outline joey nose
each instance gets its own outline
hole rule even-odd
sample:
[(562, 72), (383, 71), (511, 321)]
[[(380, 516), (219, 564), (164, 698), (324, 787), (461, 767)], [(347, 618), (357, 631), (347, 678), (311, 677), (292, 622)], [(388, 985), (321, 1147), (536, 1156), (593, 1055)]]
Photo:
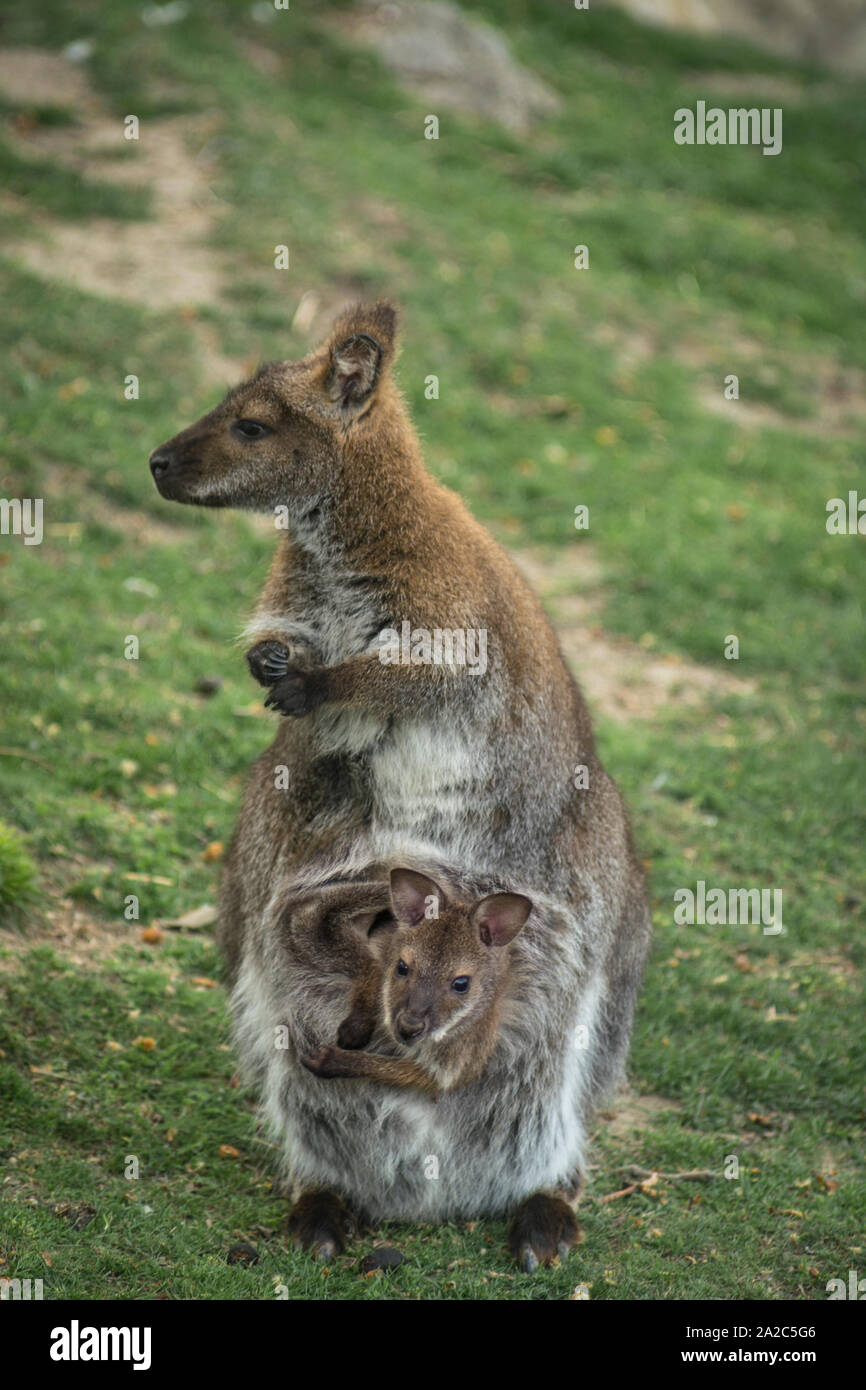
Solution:
[(400, 1019), (398, 1026), (398, 1031), (401, 1039), (406, 1042), (414, 1041), (424, 1033), (426, 1025), (424, 1021), (413, 1018), (410, 1016), (405, 1016)]

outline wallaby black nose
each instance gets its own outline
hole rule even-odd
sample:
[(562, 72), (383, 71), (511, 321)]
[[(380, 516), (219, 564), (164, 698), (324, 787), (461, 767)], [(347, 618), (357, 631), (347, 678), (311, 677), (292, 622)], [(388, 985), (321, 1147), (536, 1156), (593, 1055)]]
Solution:
[(155, 480), (158, 479), (168, 471), (171, 461), (171, 456), (167, 453), (157, 450), (150, 456), (149, 463), (150, 469)]

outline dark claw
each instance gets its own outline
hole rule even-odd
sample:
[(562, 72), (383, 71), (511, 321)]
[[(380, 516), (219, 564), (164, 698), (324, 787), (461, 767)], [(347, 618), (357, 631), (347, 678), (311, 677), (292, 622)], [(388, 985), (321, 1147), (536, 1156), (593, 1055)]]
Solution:
[(310, 1252), (312, 1257), (325, 1263), (333, 1259), (339, 1252), (335, 1241), (331, 1240), (326, 1240), (318, 1243), (310, 1248)]
[(288, 672), (273, 686), (265, 702), (265, 707), (276, 709), (286, 716), (299, 717), (308, 713), (319, 705), (323, 700), (322, 688), (316, 672), (302, 671), (296, 669)]
[(289, 649), (276, 640), (265, 640), (252, 647), (245, 655), (251, 673), (258, 682), (265, 686), (273, 685), (288, 672), (291, 656)]
[(282, 676), (272, 688), (265, 702), (265, 707), (275, 709), (287, 716), (301, 716), (307, 712), (306, 703), (306, 683), (304, 677), (298, 673)]
[(352, 1214), (339, 1197), (331, 1191), (321, 1189), (305, 1192), (296, 1203), (289, 1217), (288, 1230), (290, 1236), (296, 1243), (307, 1250), (317, 1259), (330, 1260), (344, 1252), (347, 1241), (354, 1236), (356, 1229)]
[(580, 1229), (571, 1207), (561, 1196), (537, 1192), (523, 1202), (512, 1220), (508, 1238), (509, 1247), (522, 1271), (529, 1274), (534, 1273), (541, 1264), (548, 1265), (556, 1258), (565, 1258), (569, 1251), (580, 1239)]

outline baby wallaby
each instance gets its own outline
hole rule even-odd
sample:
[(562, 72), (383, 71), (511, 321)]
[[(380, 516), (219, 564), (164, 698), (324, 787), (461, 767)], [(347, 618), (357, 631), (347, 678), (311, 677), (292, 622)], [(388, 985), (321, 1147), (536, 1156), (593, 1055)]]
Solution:
[(508, 947), (527, 921), (533, 906), (527, 896), (497, 892), (471, 904), (449, 900), (440, 885), (421, 873), (397, 867), (390, 874), (391, 909), (395, 923), (394, 930), (381, 930), (367, 937), (371, 957), (379, 960), (377, 1012), (369, 1016), (372, 989), (368, 967), (356, 988), (349, 1017), (341, 1024), (338, 1043), (349, 1037), (370, 1038), (377, 1022), (404, 1053), (395, 1057), (326, 1046), (300, 1059), (308, 1069), (323, 1078), (363, 1078), (391, 1086), (416, 1088), (434, 1099), (481, 1076), (496, 1044), (501, 1004), (507, 992), (510, 964)]

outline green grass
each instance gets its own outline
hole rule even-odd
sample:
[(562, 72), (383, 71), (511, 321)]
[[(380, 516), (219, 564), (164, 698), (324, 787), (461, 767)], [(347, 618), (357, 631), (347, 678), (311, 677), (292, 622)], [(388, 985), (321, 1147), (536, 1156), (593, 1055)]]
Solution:
[[(395, 294), (407, 310), (400, 375), (433, 468), (509, 543), (575, 546), (574, 505), (590, 506), (590, 539), (605, 571), (607, 630), (730, 674), (723, 641), (734, 632), (752, 691), (620, 726), (600, 716), (601, 751), (628, 798), (641, 851), (651, 864), (656, 940), (631, 1054), (634, 1085), (672, 1105), (631, 1138), (599, 1128), (582, 1247), (558, 1268), (527, 1278), (510, 1269), (502, 1225), (382, 1228), (408, 1259), (394, 1274), (360, 1277), (368, 1235), (326, 1272), (287, 1246), (275, 1155), (257, 1133), (252, 1098), (235, 1088), (223, 991), (211, 933), (172, 932), (156, 947), (141, 943), (141, 927), (214, 899), (216, 870), (204, 851), (231, 834), (245, 771), (270, 734), (234, 640), (267, 568), (269, 544), (245, 517), (175, 509), (158, 499), (146, 469), (148, 451), (214, 402), (189, 314), (100, 299), (3, 261), (1, 495), (45, 498), (43, 545), (2, 536), (2, 804), (39, 866), (37, 907), (0, 939), (3, 1212), (0, 1274), (44, 1278), (46, 1297), (270, 1298), (281, 1283), (291, 1298), (561, 1298), (586, 1282), (593, 1298), (823, 1298), (827, 1280), (863, 1266), (864, 1152), (862, 538), (825, 533), (825, 502), (864, 484), (862, 425), (825, 429), (815, 385), (829, 367), (866, 370), (866, 255), (860, 238), (864, 85), (785, 64), (730, 41), (707, 43), (635, 26), (620, 16), (522, 0), (475, 8), (507, 20), (515, 51), (562, 94), (562, 111), (528, 141), (443, 113), (439, 143), (422, 139), (426, 105), (402, 94), (371, 58), (351, 55), (299, 5), (262, 30), (243, 4), (213, 4), (169, 28), (143, 29), (136, 3), (47, 3), (8, 16), (6, 41), (57, 48), (99, 27), (90, 75), (117, 120), (198, 111), (214, 115), (215, 247), (230, 268), (222, 300), (200, 312), (226, 354), (291, 357), (309, 345), (288, 327), (304, 290)], [(757, 105), (763, 77), (800, 83), (799, 100), (785, 106), (784, 153), (768, 160), (747, 149), (681, 149), (672, 143), (673, 109), (697, 100), (706, 73), (755, 74)], [(16, 193), (16, 231), (40, 236), (43, 216), (147, 218), (147, 195), (28, 160), (0, 141), (0, 159)], [(714, 885), (782, 888), (786, 932), (673, 926), (673, 891), (702, 878)], [(705, 410), (698, 394), (737, 372), (742, 402), (773, 406), (791, 427), (746, 429)], [(631, 1162), (667, 1173), (723, 1166), (737, 1155), (739, 1179), (673, 1183), (604, 1203)], [(41, 924), (78, 912), (99, 925), (103, 949), (39, 944)], [(241, 42), (264, 44), (280, 65), (273, 74), (253, 69)], [(261, 1253), (253, 1268), (227, 1265), (227, 1249), (246, 1239)], [(293, 270), (274, 279), (273, 246), (289, 243)], [(577, 243), (590, 246), (590, 271), (571, 268)], [(126, 373), (140, 376), (141, 399), (123, 400)], [(195, 689), (210, 674), (224, 682), (211, 698)], [(423, 395), (428, 373), (440, 376), (440, 400)], [(139, 659), (124, 657), (127, 636), (139, 637)], [(28, 113), (4, 102), (2, 120)]]
[(36, 867), (27, 851), (23, 836), (12, 827), (0, 820), (0, 922), (6, 924), (20, 919), (36, 897), (35, 885), (37, 874)]

